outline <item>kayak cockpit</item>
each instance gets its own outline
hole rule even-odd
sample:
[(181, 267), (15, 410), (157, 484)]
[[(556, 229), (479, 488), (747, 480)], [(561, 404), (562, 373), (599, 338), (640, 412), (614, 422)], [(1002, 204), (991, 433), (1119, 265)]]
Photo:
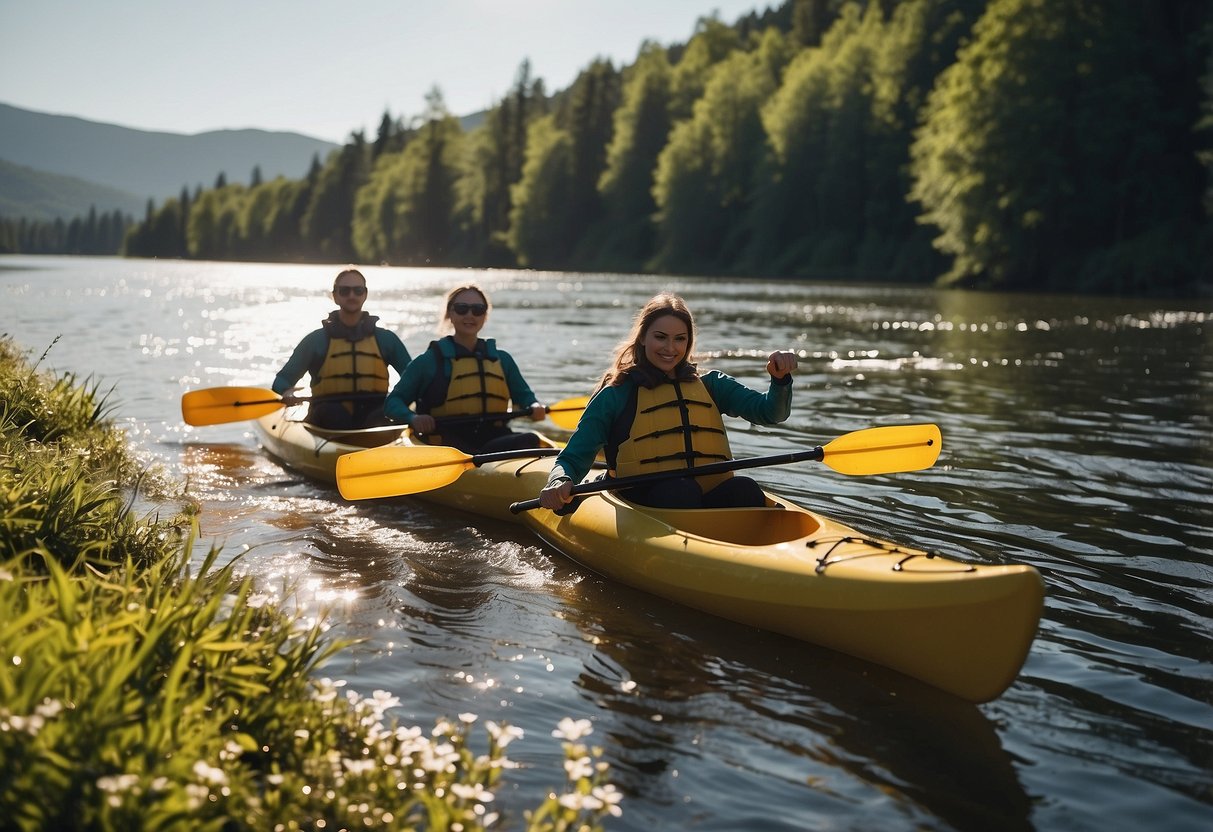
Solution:
[(813, 514), (795, 507), (788, 508), (776, 502), (769, 502), (767, 507), (757, 508), (695, 509), (661, 509), (630, 504), (628, 505), (681, 532), (703, 538), (741, 546), (766, 546), (810, 537), (819, 531), (820, 523)]

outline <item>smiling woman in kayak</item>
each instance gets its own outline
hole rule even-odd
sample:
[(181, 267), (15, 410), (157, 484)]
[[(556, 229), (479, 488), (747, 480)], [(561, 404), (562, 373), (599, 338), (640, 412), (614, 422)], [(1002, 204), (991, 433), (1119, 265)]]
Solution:
[(485, 414), (507, 414), (511, 402), (529, 410), (530, 419), (541, 422), (547, 414), (543, 405), (538, 403), (510, 354), (497, 348), (494, 340), (477, 337), (487, 321), (490, 304), (483, 290), (473, 285), (455, 288), (447, 295), (441, 324), (453, 327), (454, 333), (431, 343), (424, 353), (416, 357), (388, 397), (383, 408), (387, 418), (410, 425), (414, 432), (424, 436), (428, 443), (453, 446), (467, 453), (484, 453), (540, 446), (540, 437), (533, 433), (512, 433), (505, 419), (475, 419)]
[[(571, 501), (571, 488), (587, 474), (597, 453), (604, 449), (611, 476), (622, 477), (703, 465), (732, 458), (721, 414), (744, 418), (757, 425), (771, 425), (784, 421), (790, 413), (792, 371), (798, 367), (795, 354), (786, 350), (770, 353), (766, 368), (772, 379), (766, 393), (760, 393), (715, 370), (701, 373), (691, 361), (695, 331), (692, 315), (681, 297), (665, 292), (651, 299), (637, 315), (630, 334), (616, 349), (613, 363), (604, 376), (538, 499), (544, 507), (555, 510)], [(623, 497), (643, 505), (672, 508), (709, 508), (765, 505), (764, 495), (754, 480), (726, 473), (722, 475), (666, 479), (620, 492)]]

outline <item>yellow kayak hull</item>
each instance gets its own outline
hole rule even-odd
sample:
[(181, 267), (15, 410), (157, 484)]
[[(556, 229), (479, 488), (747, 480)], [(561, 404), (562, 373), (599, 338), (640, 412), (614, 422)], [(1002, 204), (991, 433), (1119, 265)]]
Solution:
[(554, 548), (604, 576), (700, 610), (843, 652), (902, 672), (972, 702), (986, 702), (999, 696), (1017, 677), (1036, 633), (1043, 606), (1043, 582), (1037, 570), (1025, 565), (980, 565), (964, 563), (867, 537), (839, 523), (769, 494), (767, 508), (708, 510), (665, 510), (640, 507), (605, 491), (585, 498), (575, 513), (563, 517), (542, 509), (526, 512), (523, 522)]
[[(408, 430), (328, 431), (316, 428), (298, 420), (302, 413), (297, 411), (292, 419), (289, 411), (279, 411), (257, 419), (255, 425), (259, 441), (268, 454), (286, 467), (320, 482), (335, 484), (337, 459), (344, 454), (389, 444), (408, 447), (424, 444)], [(523, 458), (489, 463), (463, 472), (455, 482), (441, 488), (412, 495), (419, 499), (479, 516), (517, 524), (521, 519), (507, 510), (510, 503), (533, 492), (520, 489), (519, 479), (529, 474), (534, 474), (523, 488), (538, 492), (551, 470), (552, 458)], [(559, 444), (541, 435), (543, 449), (558, 448)]]
[(344, 454), (393, 443), (402, 444), (404, 429), (377, 429), (362, 431), (331, 431), (317, 428), (300, 421), (303, 409), (287, 409), (268, 414), (255, 420), (254, 425), (258, 440), (267, 453), (286, 467), (318, 481), (336, 484), (336, 460)]

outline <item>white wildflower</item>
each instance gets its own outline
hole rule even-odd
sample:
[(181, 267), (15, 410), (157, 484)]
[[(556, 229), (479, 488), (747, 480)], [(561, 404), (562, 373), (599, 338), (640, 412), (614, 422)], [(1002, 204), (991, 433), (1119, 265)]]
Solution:
[(569, 717), (565, 717), (560, 721), (556, 730), (552, 732), (552, 736), (573, 742), (592, 733), (592, 725), (589, 719), (582, 719), (574, 720)]
[(128, 791), (134, 788), (138, 784), (139, 779), (138, 775), (132, 774), (121, 774), (123, 775), (104, 776), (97, 779), (96, 784), (99, 789), (106, 792), (115, 794)]
[(209, 797), (209, 790), (206, 786), (197, 784), (187, 784), (185, 788), (188, 809), (195, 810), (199, 808), (206, 802)]
[(401, 702), (399, 698), (383, 690), (375, 690), (370, 700), (377, 711), (381, 714), (391, 708), (399, 706)]
[(200, 760), (193, 765), (193, 772), (202, 782), (220, 785), (227, 783), (227, 776), (223, 770), (209, 765), (207, 762)]
[(374, 771), (378, 765), (377, 761), (373, 759), (364, 759), (356, 760), (344, 758), (341, 763), (350, 774), (362, 774)]
[(450, 786), (450, 790), (458, 797), (465, 800), (470, 800), (482, 803), (486, 803), (491, 802), (495, 799), (493, 793), (485, 789), (480, 783), (472, 784), (455, 783)]
[(591, 759), (587, 756), (566, 759), (563, 763), (568, 779), (572, 781), (577, 781), (582, 779), (591, 777), (593, 773), (593, 767)]
[(62, 702), (48, 698), (44, 698), (41, 704), (35, 707), (35, 714), (48, 719), (56, 716), (62, 711), (63, 707)]
[(574, 793), (565, 793), (559, 799), (559, 804), (565, 807), (576, 811), (601, 809), (603, 804), (600, 799), (591, 795), (585, 795)]
[(329, 702), (334, 700), (337, 695), (337, 689), (346, 685), (346, 680), (333, 680), (327, 677), (322, 677), (316, 681), (313, 697), (316, 701), (323, 702)]
[(613, 784), (608, 784), (601, 786), (597, 786), (593, 788), (591, 794), (602, 802), (611, 816), (618, 817), (622, 815), (622, 809), (619, 805), (623, 799), (623, 795)]
[(524, 736), (524, 732), (522, 728), (508, 725), (502, 726), (497, 723), (489, 720), (486, 724), (486, 729), (498, 746), (503, 749), (507, 746), (515, 739), (519, 739)]

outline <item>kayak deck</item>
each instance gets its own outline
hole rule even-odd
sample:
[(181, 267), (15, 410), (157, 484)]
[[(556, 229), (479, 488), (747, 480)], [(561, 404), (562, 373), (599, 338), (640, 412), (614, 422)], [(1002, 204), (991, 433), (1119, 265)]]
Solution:
[(542, 509), (529, 512), (523, 521), (543, 539), (573, 559), (608, 578), (725, 618), (828, 647), (889, 667), (977, 703), (998, 697), (1016, 678), (1034, 638), (1043, 604), (1043, 582), (1031, 566), (968, 564), (865, 536), (843, 525), (768, 494), (769, 507), (714, 510), (663, 510), (637, 506), (607, 492), (587, 497), (573, 514), (561, 517)]

